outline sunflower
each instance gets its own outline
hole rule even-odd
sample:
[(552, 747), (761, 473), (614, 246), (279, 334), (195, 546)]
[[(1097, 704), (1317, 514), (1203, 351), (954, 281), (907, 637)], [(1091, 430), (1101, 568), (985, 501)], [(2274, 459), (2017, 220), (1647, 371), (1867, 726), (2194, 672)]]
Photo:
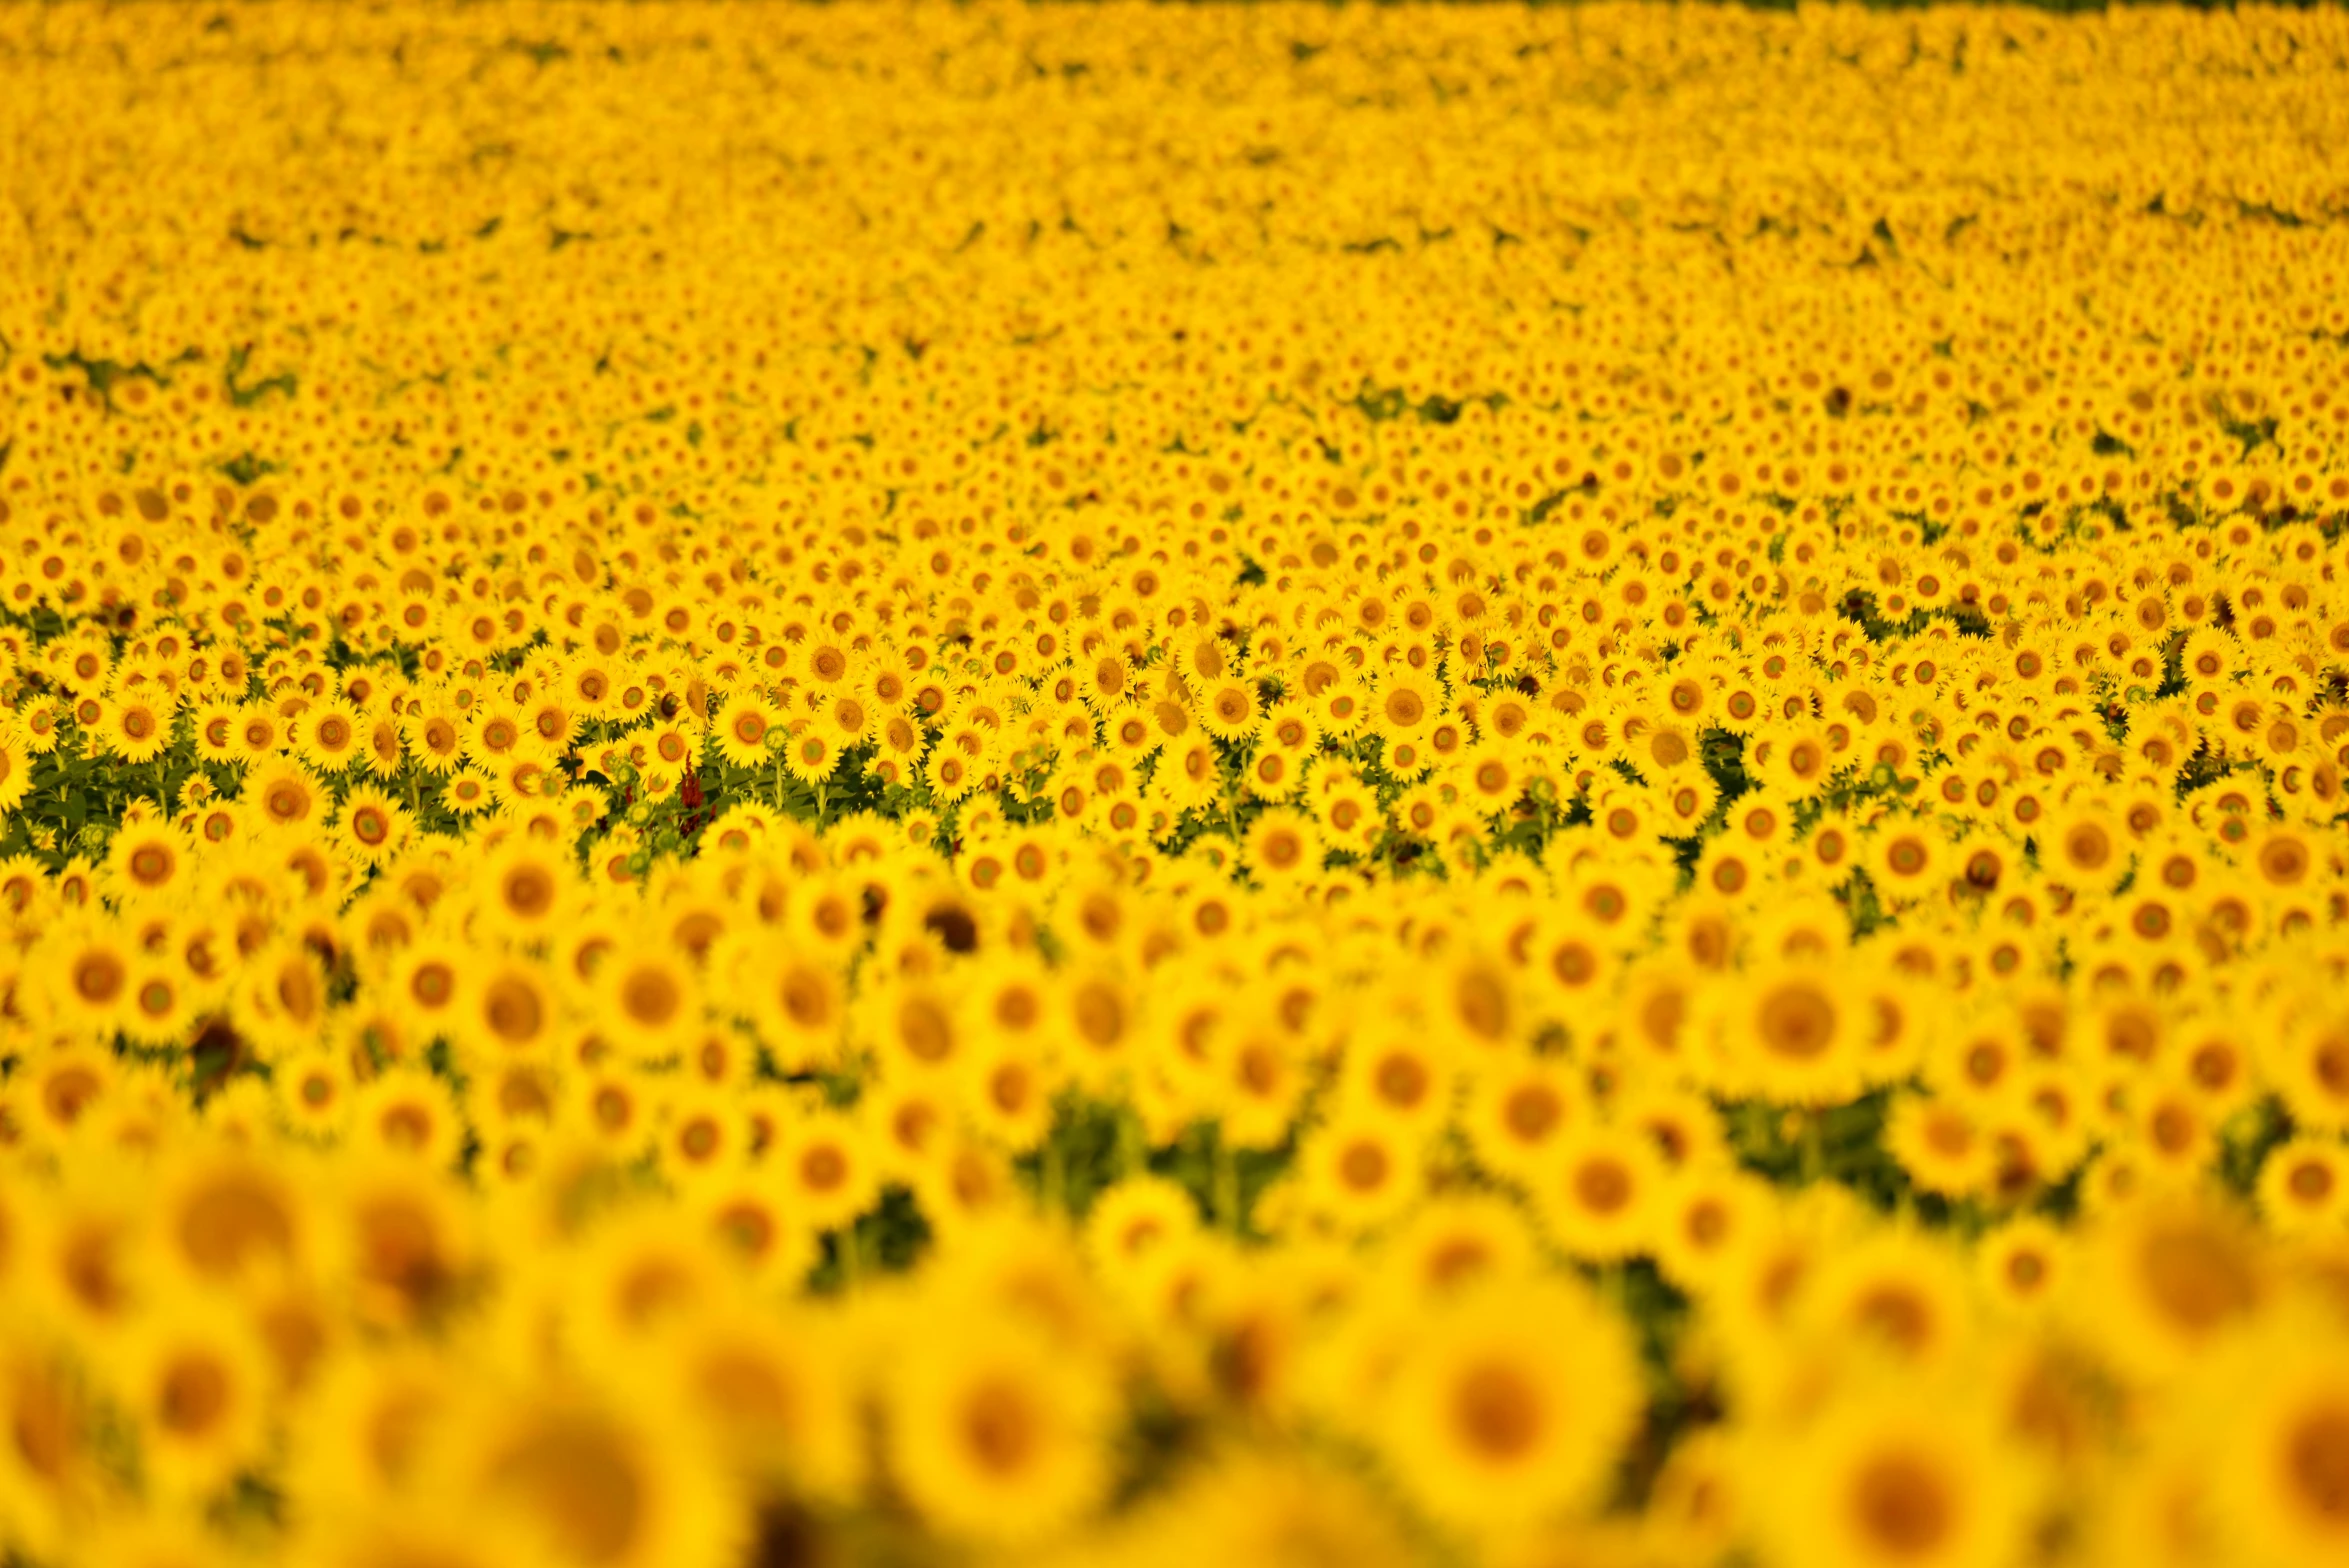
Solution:
[(1432, 1198), (1394, 1229), (1383, 1255), (1419, 1292), (1436, 1299), (1497, 1280), (1515, 1279), (1533, 1269), (1537, 1253), (1532, 1232), (1521, 1207), (1496, 1193), (1454, 1192)]
[(343, 799), (332, 824), (335, 840), (345, 858), (358, 867), (370, 869), (398, 856), (407, 844), (413, 823), (407, 812), (379, 787), (365, 784), (354, 786)]
[(1354, 770), (1340, 766), (1318, 765), (1311, 778), (1311, 804), (1333, 848), (1358, 854), (1368, 849), (1386, 824), (1375, 794)]
[(2274, 1291), (2273, 1265), (2259, 1239), (2224, 1210), (2182, 1196), (2151, 1194), (2118, 1203), (2086, 1241), (2077, 1302), (2104, 1353), (2126, 1373), (2153, 1383), (2173, 1376), (2250, 1326)]
[(443, 1173), (402, 1155), (356, 1156), (347, 1153), (337, 1161), (328, 1203), (332, 1212), (327, 1238), (330, 1276), (349, 1289), (352, 1312), (363, 1326), (402, 1332), (436, 1320), (470, 1292), (478, 1276), (479, 1237), (475, 1234), (475, 1212)]
[(1213, 740), (1202, 736), (1171, 744), (1166, 754), (1161, 757), (1151, 783), (1177, 812), (1206, 805), (1221, 798), (1225, 786), (1224, 762)]
[(265, 941), (244, 961), (231, 994), (237, 1026), (263, 1059), (314, 1047), (322, 1038), (331, 1004), (328, 983), (315, 950), (288, 934)]
[(1099, 1369), (1006, 1319), (982, 1316), (952, 1335), (922, 1336), (906, 1346), (888, 1382), (884, 1412), (888, 1466), (910, 1501), (944, 1533), (1007, 1545), (1034, 1544), (1069, 1528), (1104, 1498), (1110, 1478), (1107, 1443), (1113, 1396)]
[(1652, 1251), (1669, 1187), (1668, 1174), (1653, 1145), (1633, 1130), (1585, 1122), (1567, 1129), (1553, 1158), (1531, 1183), (1535, 1207), (1552, 1239), (1565, 1251), (1585, 1261), (1613, 1262)]
[(51, 1338), (10, 1313), (0, 1345), (0, 1429), (12, 1433), (14, 1441), (0, 1445), (0, 1535), (14, 1551), (43, 1560), (63, 1560), (69, 1541), (79, 1544), (97, 1522), (125, 1507), (119, 1483), (111, 1476), (108, 1449), (117, 1438), (87, 1379)]
[(983, 1233), (1026, 1204), (1006, 1154), (965, 1131), (942, 1130), (935, 1139), (935, 1154), (917, 1165), (910, 1175), (920, 1210), (943, 1246), (955, 1247)]
[(472, 709), (462, 744), (465, 761), (474, 766), (493, 771), (519, 755), (528, 755), (533, 747), (532, 737), (519, 708), (511, 702), (486, 699)]
[(34, 951), (34, 961), (27, 973), (27, 989), (37, 999), (45, 1020), (63, 1031), (93, 1037), (111, 1035), (132, 1001), (131, 986), (136, 954), (125, 933), (109, 922), (86, 915), (64, 920), (44, 934)]
[(756, 692), (738, 692), (718, 716), (712, 728), (720, 753), (728, 763), (738, 767), (761, 768), (772, 760), (774, 744), (785, 737), (786, 717)]
[(32, 755), (20, 735), (0, 730), (0, 812), (13, 811), (28, 794), (32, 783), (31, 764)]
[(1716, 993), (1718, 1012), (1710, 1022), (1724, 1080), (1770, 1100), (1826, 1106), (1852, 1098), (1863, 1082), (1871, 1012), (1840, 969), (1828, 965), (1780, 960), (1750, 970)]
[(955, 1086), (951, 1077), (885, 1078), (857, 1101), (856, 1114), (864, 1121), (877, 1167), (891, 1182), (919, 1186), (949, 1149), (948, 1131), (956, 1125)]
[(1888, 902), (1905, 903), (1938, 895), (1947, 879), (1950, 846), (1937, 821), (1929, 816), (1888, 818), (1876, 826), (1866, 841), (1867, 866), (1881, 897)]
[(779, 956), (756, 952), (745, 943), (734, 962), (735, 983), (726, 996), (740, 999), (760, 1038), (785, 1071), (804, 1071), (836, 1061), (841, 1047), (849, 1002), (840, 967), (804, 951), (788, 950)]
[(795, 1286), (819, 1260), (818, 1237), (787, 1211), (787, 1200), (765, 1169), (753, 1165), (703, 1176), (684, 1193), (686, 1221), (704, 1235), (712, 1249), (726, 1258), (754, 1288)]
[(1399, 663), (1383, 673), (1377, 690), (1370, 695), (1365, 723), (1369, 729), (1388, 738), (1391, 746), (1398, 739), (1418, 736), (1435, 723), (1446, 707), (1440, 687), (1431, 675)]
[(326, 1048), (302, 1052), (294, 1059), (273, 1063), (271, 1083), (277, 1094), (289, 1130), (334, 1142), (348, 1126), (352, 1104), (353, 1082), (349, 1058)]
[(1018, 1154), (1038, 1149), (1051, 1131), (1054, 1113), (1052, 1072), (1041, 1041), (998, 1037), (980, 1043), (966, 1071), (963, 1099), (970, 1121), (982, 1134)]
[(1316, 1212), (1326, 1216), (1342, 1235), (1356, 1235), (1379, 1228), (1396, 1217), (1421, 1195), (1421, 1154), (1418, 1140), (1409, 1127), (1356, 1105), (1341, 1111), (1332, 1122), (1304, 1136), (1299, 1154), (1302, 1199)]
[(2280, 1333), (2269, 1350), (2222, 1363), (2226, 1376), (2214, 1376), (2208, 1416), (2223, 1435), (2210, 1446), (2216, 1468), (2212, 1489), (2217, 1524), (2254, 1560), (2282, 1568), (2338, 1563), (2349, 1549), (2349, 1399), (2349, 1354), (2343, 1351), (2335, 1322), (2294, 1323), (2298, 1332)]
[(1471, 1050), (1482, 1053), (1500, 1053), (1516, 1043), (1522, 1024), (1518, 981), (1509, 966), (1478, 947), (1464, 944), (1445, 961), (1430, 966), (1439, 1009), (1434, 1019), (1442, 1031)]
[(116, 1088), (122, 1075), (112, 1055), (92, 1044), (72, 1044), (56, 1048), (36, 1058), (28, 1068), (18, 1068), (25, 1076), (32, 1115), (16, 1128), (20, 1138), (36, 1144), (60, 1143), (69, 1138), (86, 1113), (96, 1108)]
[(690, 1227), (680, 1226), (666, 1204), (626, 1203), (599, 1211), (575, 1239), (564, 1261), (562, 1328), (567, 1350), (584, 1364), (600, 1366), (618, 1365), (730, 1297), (735, 1276), (727, 1258)]
[(1312, 1069), (1299, 1039), (1268, 1020), (1243, 1017), (1234, 1021), (1229, 1036), (1216, 1039), (1211, 1079), (1202, 1084), (1211, 1112), (1221, 1120), (1221, 1136), (1236, 1148), (1270, 1148), (1284, 1141), (1312, 1084)]
[(494, 776), (479, 768), (468, 766), (455, 771), (444, 783), (441, 793), (442, 804), (458, 817), (470, 817), (487, 810), (495, 803), (498, 785)]
[(396, 1495), (417, 1478), (445, 1419), (458, 1408), (463, 1384), (456, 1366), (417, 1345), (370, 1347), (329, 1360), (293, 1420), (287, 1458), (287, 1479), (311, 1516), (337, 1516)]
[(165, 1496), (193, 1500), (214, 1491), (261, 1454), (269, 1436), (269, 1373), (264, 1353), (245, 1318), (225, 1303), (196, 1298), (175, 1303), (171, 1312), (149, 1318), (123, 1356), (125, 1401), (139, 1429), (143, 1475)]
[(241, 762), (245, 757), (238, 739), (239, 705), (224, 699), (213, 698), (202, 701), (196, 709), (193, 728), (197, 756), (201, 761), (217, 763)]
[(2349, 1217), (2349, 1147), (2336, 1140), (2302, 1136), (2290, 1139), (2270, 1150), (2259, 1172), (2257, 1196), (2261, 1213), (2271, 1231), (2283, 1237), (2339, 1235)]
[(878, 1173), (864, 1133), (856, 1120), (838, 1115), (804, 1117), (785, 1127), (766, 1163), (777, 1173), (790, 1214), (816, 1232), (848, 1224), (878, 1196)]
[(174, 708), (170, 700), (150, 687), (123, 693), (113, 700), (100, 703), (97, 721), (86, 726), (94, 751), (132, 765), (144, 764), (162, 754), (171, 745)]
[(161, 1259), (180, 1276), (208, 1286), (231, 1287), (283, 1272), (298, 1271), (312, 1254), (316, 1217), (297, 1167), (226, 1143), (183, 1150), (155, 1171), (151, 1190)]
[(121, 899), (132, 899), (168, 896), (186, 877), (188, 848), (178, 832), (164, 821), (125, 819), (123, 828), (109, 845), (105, 872)]
[(663, 1379), (695, 1413), (739, 1473), (789, 1487), (801, 1496), (832, 1503), (849, 1502), (864, 1479), (865, 1445), (856, 1385), (843, 1334), (830, 1316), (816, 1311), (772, 1312), (725, 1306), (702, 1314), (663, 1344), (660, 1357), (671, 1369)]
[(1502, 1280), (1460, 1291), (1424, 1318), (1424, 1329), (1394, 1373), (1377, 1423), (1398, 1484), (1436, 1518), (1468, 1532), (1496, 1534), (1559, 1518), (1599, 1501), (1599, 1489), (1637, 1423), (1643, 1394), (1635, 1349), (1627, 1328), (1577, 1283), (1549, 1278)]
[(903, 979), (886, 986), (870, 988), (862, 999), (864, 1018), (860, 1033), (872, 1044), (886, 1077), (905, 1072), (951, 1075), (971, 1043), (971, 1029), (961, 1021), (961, 1007), (955, 993), (919, 979)]
[(525, 958), (491, 959), (469, 977), (451, 1017), (451, 1038), (484, 1068), (510, 1060), (538, 1061), (552, 1055), (563, 1018), (558, 989), (544, 967)]
[(536, 695), (523, 706), (520, 716), (526, 738), (525, 745), (543, 761), (560, 757), (569, 747), (581, 724), (581, 714), (561, 691), (549, 690)]
[(1982, 1239), (1975, 1252), (1976, 1271), (1994, 1302), (2005, 1311), (2027, 1320), (2044, 1315), (2061, 1296), (2072, 1264), (2072, 1251), (2061, 1229), (2038, 1216), (2024, 1216), (2008, 1222)]
[(1426, 1032), (1397, 1026), (1365, 1030), (1352, 1041), (1341, 1069), (1341, 1098), (1426, 1131), (1442, 1123), (1452, 1112), (1457, 1071), (1447, 1054)]
[(1768, 1186), (1742, 1171), (1724, 1167), (1709, 1167), (1679, 1174), (1668, 1183), (1660, 1202), (1655, 1251), (1660, 1269), (1679, 1287), (1701, 1297), (1720, 1285), (1732, 1271), (1743, 1249), (1751, 1245), (1767, 1221), (1774, 1198)]
[(2349, 1010), (2328, 998), (2288, 1010), (2276, 1025), (2261, 1033), (2262, 1065), (2295, 1121), (2311, 1129), (2336, 1134), (2349, 1132)]
[(291, 736), (296, 757), (319, 774), (336, 774), (358, 758), (364, 747), (367, 732), (357, 708), (339, 697), (303, 712)]
[(407, 1015), (425, 1035), (444, 1034), (456, 1027), (461, 1005), (476, 982), (478, 961), (456, 944), (434, 937), (424, 937), (403, 949), (392, 959), (385, 984), (389, 1002)]
[(677, 1185), (690, 1188), (733, 1176), (750, 1158), (750, 1128), (742, 1107), (732, 1096), (689, 1081), (664, 1097), (653, 1132), (653, 1147), (661, 1169)]
[(1170, 1493), (1145, 1502), (1124, 1529), (1089, 1549), (1103, 1558), (1142, 1563), (1220, 1562), (1278, 1564), (1343, 1563), (1355, 1568), (1405, 1568), (1421, 1559), (1391, 1501), (1343, 1465), (1309, 1455), (1241, 1449), (1209, 1456), (1201, 1473), (1184, 1478)]
[(1273, 807), (1260, 812), (1249, 825), (1244, 842), (1243, 859), (1261, 886), (1276, 888), (1290, 887), (1322, 870), (1323, 850), (1316, 820), (1295, 808)]
[(483, 933), (518, 941), (542, 939), (559, 927), (573, 875), (564, 855), (552, 845), (520, 834), (499, 845), (476, 874), (473, 892), (478, 927)]
[(415, 1066), (395, 1066), (358, 1085), (352, 1097), (351, 1122), (355, 1139), (369, 1148), (415, 1159), (432, 1169), (447, 1169), (462, 1149), (466, 1127), (453, 1090), (443, 1078)]
[(125, 1037), (131, 1043), (164, 1049), (182, 1043), (198, 1000), (207, 991), (172, 956), (143, 954), (134, 964), (128, 984), (128, 1000), (119, 1023)]
[(1197, 1233), (1202, 1223), (1197, 1204), (1187, 1189), (1163, 1177), (1131, 1176), (1114, 1183), (1097, 1197), (1085, 1220), (1084, 1245), (1098, 1275), (1115, 1286), (1123, 1286), (1146, 1258), (1173, 1242)]
[[(872, 738), (884, 713), (863, 692), (834, 692), (815, 694), (808, 710), (812, 727), (827, 735), (843, 750), (851, 750)], [(1092, 733), (1089, 717), (1081, 715), (1080, 735), (1084, 743), (1090, 744)]]
[(2129, 867), (2130, 853), (2124, 829), (2109, 806), (2093, 796), (2077, 796), (2034, 827), (2032, 836), (2040, 848), (2040, 862), (2052, 878), (2065, 884), (2100, 891), (2111, 886)]
[(1473, 1076), (1464, 1113), (1464, 1129), (1479, 1162), (1492, 1172), (1526, 1183), (1547, 1177), (1572, 1131), (1591, 1115), (1580, 1079), (1568, 1063), (1552, 1057), (1524, 1057), (1484, 1067)]
[(1191, 709), (1205, 731), (1216, 739), (1229, 743), (1245, 742), (1255, 735), (1263, 719), (1255, 684), (1252, 680), (1235, 677), (1224, 677), (1200, 683)]
[(732, 1473), (709, 1451), (700, 1426), (672, 1395), (638, 1379), (621, 1395), (561, 1392), (496, 1397), (484, 1390), (448, 1422), (452, 1441), (420, 1489), (426, 1496), (463, 1498), (472, 1510), (534, 1547), (524, 1558), (614, 1568), (715, 1568), (738, 1560), (749, 1539), (751, 1519)]
[(664, 944), (634, 944), (607, 955), (595, 968), (592, 984), (599, 1016), (605, 1023), (609, 1041), (626, 1061), (648, 1064), (672, 1059), (702, 1030), (707, 1018), (699, 975), (678, 949)]
[(281, 827), (301, 827), (322, 814), (327, 797), (318, 782), (300, 763), (290, 758), (280, 758), (253, 766), (247, 774), (242, 798), (255, 804), (264, 823)]
[(870, 656), (833, 637), (819, 637), (808, 644), (797, 665), (812, 685), (827, 689), (854, 689), (864, 684), (871, 664)]
[(1839, 1347), (1865, 1347), (1899, 1364), (1911, 1377), (1949, 1368), (1974, 1342), (1970, 1281), (1955, 1255), (1935, 1240), (1907, 1228), (1891, 1225), (1857, 1236), (1823, 1263), (1803, 1294), (1797, 1320)]
[[(830, 730), (805, 724), (780, 745), (783, 765), (787, 772), (804, 784), (827, 780), (838, 765), (842, 750), (839, 741)], [(935, 753), (931, 757), (932, 779), (942, 791), (951, 792), (955, 785), (936, 770), (949, 759)]]
[(1754, 1443), (1741, 1492), (1754, 1501), (1758, 1535), (1774, 1562), (1835, 1564), (1842, 1568), (1985, 1568), (2016, 1560), (2025, 1549), (2032, 1499), (2028, 1472), (2001, 1440), (1975, 1401), (1927, 1398), (1909, 1387), (1884, 1387), (1842, 1398), (1807, 1428), (1787, 1438)]

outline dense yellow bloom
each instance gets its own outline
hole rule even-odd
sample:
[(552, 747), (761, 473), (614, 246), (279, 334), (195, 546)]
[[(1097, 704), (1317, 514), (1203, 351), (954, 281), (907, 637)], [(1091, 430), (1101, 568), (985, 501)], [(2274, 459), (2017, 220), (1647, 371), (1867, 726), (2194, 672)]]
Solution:
[(2349, 338), (2344, 24), (2338, 11), (1757, 10), (1084, 6), (85, 5), (0, 10), (0, 1561), (26, 1566), (866, 1561), (2300, 1565), (2343, 1557), (2349, 1249)]
[(1031, 1542), (1067, 1527), (1099, 1499), (1107, 1478), (1104, 1424), (1113, 1398), (1100, 1369), (1057, 1353), (1038, 1336), (1008, 1326), (912, 1345), (892, 1381), (887, 1413), (889, 1462), (913, 1502), (945, 1532), (1004, 1542)]
[(1431, 1331), (1396, 1370), (1387, 1413), (1387, 1451), (1403, 1485), (1442, 1519), (1470, 1530), (1507, 1531), (1591, 1502), (1618, 1444), (1625, 1438), (1638, 1410), (1638, 1373), (1624, 1329), (1580, 1289), (1508, 1279), (1469, 1290), (1427, 1325)]

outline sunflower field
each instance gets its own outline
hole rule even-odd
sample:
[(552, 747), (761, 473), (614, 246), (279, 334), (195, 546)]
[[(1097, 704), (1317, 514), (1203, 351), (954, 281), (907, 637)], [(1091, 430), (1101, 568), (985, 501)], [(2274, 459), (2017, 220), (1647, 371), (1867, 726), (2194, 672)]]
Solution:
[(727, 1568), (952, 1564), (1577, 1568), (2340, 1568), (2349, 1535), (2349, 12), (1662, 6), (378, 3), (0, 8), (0, 1568)]

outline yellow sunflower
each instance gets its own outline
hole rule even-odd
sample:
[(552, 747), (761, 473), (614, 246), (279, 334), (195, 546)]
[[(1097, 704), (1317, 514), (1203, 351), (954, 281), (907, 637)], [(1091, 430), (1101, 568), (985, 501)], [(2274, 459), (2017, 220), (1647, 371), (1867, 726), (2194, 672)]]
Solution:
[(1602, 1501), (1601, 1489), (1639, 1418), (1643, 1386), (1629, 1329), (1577, 1283), (1549, 1278), (1501, 1280), (1462, 1291), (1425, 1317), (1380, 1406), (1377, 1428), (1398, 1485), (1439, 1520), (1473, 1534), (1498, 1534), (1571, 1516)]
[(919, 1336), (904, 1348), (889, 1379), (884, 1409), (885, 1451), (890, 1471), (911, 1502), (944, 1533), (1007, 1545), (1034, 1544), (1075, 1525), (1105, 1497), (1110, 1477), (1107, 1441), (1115, 1400), (1102, 1368), (1064, 1353), (1040, 1335), (999, 1318), (977, 1318), (952, 1334)]

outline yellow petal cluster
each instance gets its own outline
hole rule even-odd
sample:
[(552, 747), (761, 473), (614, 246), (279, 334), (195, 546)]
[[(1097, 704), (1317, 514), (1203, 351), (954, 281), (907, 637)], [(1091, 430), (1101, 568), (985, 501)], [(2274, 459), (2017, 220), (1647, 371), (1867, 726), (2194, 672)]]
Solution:
[(2310, 1568), (2349, 1562), (2349, 36), (2342, 10), (1089, 5), (67, 4), (0, 8), (0, 1553), (8, 1568), (710, 1568), (796, 1562)]

